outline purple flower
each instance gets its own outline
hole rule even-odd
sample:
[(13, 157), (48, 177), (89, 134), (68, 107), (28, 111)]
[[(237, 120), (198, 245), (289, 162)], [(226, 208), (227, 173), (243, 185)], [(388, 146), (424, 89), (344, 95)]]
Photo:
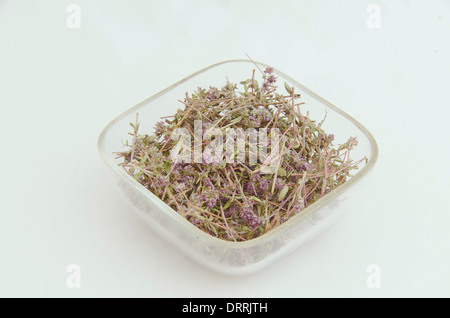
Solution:
[(246, 184), (246, 189), (249, 194), (253, 196), (256, 196), (257, 194), (255, 186), (255, 183), (251, 181)]
[(171, 171), (171, 175), (175, 178), (173, 179), (179, 179), (177, 178), (181, 177), (181, 173), (180, 168), (181, 170), (181, 165), (179, 164), (174, 164)]
[(249, 126), (252, 127), (257, 128), (261, 126), (261, 122), (258, 119), (258, 118), (252, 115), (251, 115), (247, 117), (248, 123)]
[(166, 178), (160, 177), (156, 177), (154, 180), (154, 187), (160, 189), (166, 187), (168, 184), (168, 180)]
[(224, 212), (225, 217), (227, 218), (234, 217), (238, 212), (238, 208), (235, 206), (231, 206), (233, 207), (230, 207), (225, 211)]
[(262, 87), (262, 91), (265, 92), (267, 92), (275, 88), (276, 78), (272, 73), (273, 73), (273, 68), (269, 67), (264, 71), (264, 77), (263, 75), (264, 81)]
[(260, 183), (260, 189), (265, 192), (267, 192), (269, 189), (270, 185), (270, 181), (267, 179), (262, 179)]
[(250, 200), (245, 200), (241, 209), (240, 214), (240, 218), (249, 226), (253, 228), (258, 227), (261, 223), (261, 221), (259, 217), (254, 213), (253, 208), (253, 204)]
[(210, 207), (208, 208), (213, 208), (216, 204), (218, 200), (218, 194), (214, 192), (207, 192), (202, 195), (202, 197), (206, 206)]
[(305, 206), (303, 199), (299, 198), (301, 199), (298, 199), (296, 203), (294, 205), (293, 209), (295, 213), (299, 213)]
[(282, 190), (284, 186), (284, 181), (282, 180), (283, 179), (277, 178), (275, 182), (275, 188), (279, 190)]
[(183, 176), (179, 181), (184, 184), (188, 187), (190, 187), (194, 184), (195, 178), (189, 175), (185, 175), (187, 176)]
[(211, 180), (211, 178), (207, 177), (202, 180), (203, 185), (211, 189), (214, 189), (214, 186)]
[(190, 198), (192, 203), (197, 206), (200, 207), (203, 201), (203, 196), (197, 193), (193, 193)]
[(293, 158), (291, 164), (297, 172), (301, 172), (306, 170), (310, 170), (311, 169), (311, 165), (302, 157), (301, 158), (295, 157), (297, 158)]
[(206, 187), (202, 194), (202, 199), (206, 206), (210, 207), (208, 208), (213, 208), (216, 204), (219, 199), (219, 194), (215, 189), (215, 188), (210, 179), (211, 178), (205, 178), (204, 180), (203, 178), (203, 183)]
[(165, 188), (168, 184), (168, 180), (166, 178), (160, 177), (155, 177), (157, 178), (153, 179), (153, 183), (149, 185), (155, 189), (156, 194), (161, 194), (163, 193)]
[(269, 76), (268, 76), (266, 80), (268, 83), (272, 84), (276, 82), (276, 78), (273, 74)]
[(264, 82), (262, 86), (262, 90), (263, 92), (267, 92), (270, 91), (271, 86), (270, 85), (268, 82)]
[(259, 172), (255, 173), (254, 173), (251, 178), (251, 181), (255, 183), (259, 182), (261, 180), (261, 176)]
[(208, 92), (207, 93), (207, 97), (209, 100), (213, 100), (218, 98), (220, 94), (219, 95), (219, 90), (215, 87), (211, 87), (210, 85), (210, 88)]
[(304, 166), (306, 170), (311, 170), (312, 167), (311, 164), (310, 164), (306, 161), (304, 161)]
[(199, 225), (201, 221), (197, 217), (193, 217), (193, 216), (189, 218), (189, 221), (193, 224), (197, 226)]

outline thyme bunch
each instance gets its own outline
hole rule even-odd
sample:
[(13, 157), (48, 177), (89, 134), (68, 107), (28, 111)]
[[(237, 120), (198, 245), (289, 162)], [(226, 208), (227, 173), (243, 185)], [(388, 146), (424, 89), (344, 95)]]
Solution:
[[(242, 81), (239, 86), (228, 81), (223, 87), (199, 88), (179, 101), (182, 105), (174, 115), (162, 118), (155, 126), (153, 134), (139, 134), (139, 120), (136, 114), (136, 123), (131, 123), (131, 143), (125, 142), (126, 150), (115, 154), (124, 161), (120, 163), (127, 173), (195, 226), (214, 237), (237, 242), (251, 240), (266, 233), (302, 211), (308, 206), (345, 182), (363, 159), (356, 161), (350, 160), (350, 152), (357, 144), (356, 138), (352, 137), (345, 143), (337, 146), (333, 144), (334, 136), (321, 129), (323, 121), (319, 123), (309, 118), (309, 113), (301, 114), (302, 97), (290, 85), (284, 84), (285, 93), (280, 93), (276, 85), (277, 79), (272, 68), (261, 71), (262, 79), (257, 81), (254, 69), (251, 78)], [(217, 129), (225, 134), (230, 128), (244, 131), (277, 129), (281, 137), (278, 144), (263, 138), (257, 139), (255, 147), (250, 147), (240, 161), (236, 162), (237, 150), (225, 143), (220, 146), (224, 153), (228, 154), (233, 161), (229, 162), (222, 157), (218, 158), (204, 151), (201, 161), (179, 162), (170, 156), (180, 143), (173, 135), (180, 128), (185, 128), (194, 140), (189, 143), (191, 147), (187, 157), (193, 159), (196, 147), (206, 148), (217, 140)], [(252, 162), (251, 156), (264, 147), (268, 155), (278, 149), (276, 170), (271, 173), (263, 173), (267, 162)], [(216, 138), (212, 139), (207, 133), (212, 128), (216, 129)], [(200, 130), (200, 140), (195, 141), (195, 129)], [(195, 122), (201, 121), (201, 126), (196, 128)]]

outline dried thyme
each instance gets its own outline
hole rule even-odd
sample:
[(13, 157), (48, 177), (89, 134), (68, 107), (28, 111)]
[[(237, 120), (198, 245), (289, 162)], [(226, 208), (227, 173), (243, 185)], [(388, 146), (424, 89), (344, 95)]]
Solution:
[[(333, 146), (334, 136), (327, 133), (321, 128), (322, 124), (310, 119), (308, 113), (301, 114), (301, 95), (288, 85), (283, 85), (287, 93), (280, 94), (272, 68), (267, 68), (262, 72), (262, 80), (258, 83), (254, 70), (251, 77), (238, 85), (228, 82), (221, 88), (212, 87), (198, 89), (180, 101), (183, 106), (172, 116), (167, 116), (157, 123), (153, 134), (139, 134), (139, 122), (132, 123), (131, 144), (126, 143), (127, 150), (116, 154), (124, 160), (121, 164), (127, 173), (194, 225), (214, 237), (232, 241), (245, 241), (258, 237), (278, 226), (346, 181), (351, 175), (351, 171), (358, 168), (360, 161), (355, 162), (350, 159), (349, 153), (358, 143), (352, 136), (345, 144)], [(223, 136), (232, 137), (233, 143), (223, 142)]]

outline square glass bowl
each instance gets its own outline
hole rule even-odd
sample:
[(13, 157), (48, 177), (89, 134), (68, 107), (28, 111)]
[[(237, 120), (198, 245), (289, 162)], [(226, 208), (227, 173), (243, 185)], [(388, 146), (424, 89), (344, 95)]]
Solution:
[(284, 90), (284, 81), (295, 88), (295, 92), (300, 94), (304, 104), (301, 110), (303, 115), (309, 110), (309, 117), (319, 122), (328, 114), (322, 127), (327, 133), (335, 136), (334, 145), (346, 142), (349, 137), (357, 137), (359, 144), (351, 152), (352, 159), (356, 160), (366, 157), (368, 161), (362, 163), (352, 178), (276, 228), (257, 238), (243, 242), (232, 242), (216, 238), (200, 230), (167, 205), (155, 195), (127, 174), (123, 168), (117, 165), (121, 162), (113, 153), (123, 151), (123, 141), (130, 139), (128, 134), (131, 130), (129, 123), (134, 123), (138, 112), (140, 124), (139, 132), (151, 134), (156, 123), (161, 117), (175, 114), (177, 110), (183, 106), (178, 100), (183, 100), (186, 92), (191, 93), (199, 87), (206, 88), (210, 86), (223, 87), (227, 79), (234, 84), (251, 77), (254, 68), (259, 73), (255, 64), (262, 70), (269, 66), (263, 63), (246, 60), (227, 60), (207, 67), (177, 82), (158, 93), (146, 99), (117, 117), (105, 127), (98, 139), (98, 149), (101, 157), (114, 173), (119, 187), (138, 213), (149, 226), (192, 259), (213, 270), (227, 274), (244, 274), (253, 272), (262, 268), (294, 250), (321, 231), (345, 210), (345, 204), (349, 191), (375, 164), (378, 154), (377, 144), (369, 131), (349, 115), (311, 91), (290, 77), (274, 68), (274, 73), (277, 78), (277, 84), (280, 90)]

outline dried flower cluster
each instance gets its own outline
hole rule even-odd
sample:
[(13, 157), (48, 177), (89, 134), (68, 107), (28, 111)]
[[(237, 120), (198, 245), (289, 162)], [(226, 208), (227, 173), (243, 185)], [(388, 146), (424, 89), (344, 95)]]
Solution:
[[(251, 79), (240, 82), (240, 92), (237, 85), (229, 82), (222, 88), (199, 89), (179, 102), (184, 106), (174, 114), (157, 123), (153, 134), (138, 134), (139, 122), (132, 123), (133, 130), (131, 143), (126, 143), (126, 151), (118, 152), (118, 157), (124, 159), (121, 164), (127, 173), (194, 225), (214, 237), (237, 242), (249, 240), (262, 235), (281, 224), (346, 181), (352, 169), (357, 169), (360, 161), (352, 161), (348, 153), (358, 142), (352, 137), (343, 145), (333, 146), (334, 136), (324, 133), (322, 124), (311, 120), (308, 113), (303, 115), (300, 111), (302, 103), (300, 94), (296, 94), (293, 88), (285, 84), (286, 95), (277, 91), (276, 78), (271, 67), (262, 72), (261, 84), (256, 80), (254, 70)], [(278, 169), (272, 174), (262, 174), (262, 163), (226, 162), (204, 153), (202, 162), (178, 162), (171, 159), (171, 152), (179, 141), (171, 137), (176, 128), (185, 127), (194, 136), (194, 123), (197, 119), (202, 121), (202, 136), (211, 126), (224, 131), (228, 128), (254, 129), (267, 128), (276, 128), (280, 133)], [(267, 148), (267, 153), (274, 149), (274, 144), (267, 142), (263, 145)], [(203, 148), (212, 142), (211, 138), (201, 139)]]

